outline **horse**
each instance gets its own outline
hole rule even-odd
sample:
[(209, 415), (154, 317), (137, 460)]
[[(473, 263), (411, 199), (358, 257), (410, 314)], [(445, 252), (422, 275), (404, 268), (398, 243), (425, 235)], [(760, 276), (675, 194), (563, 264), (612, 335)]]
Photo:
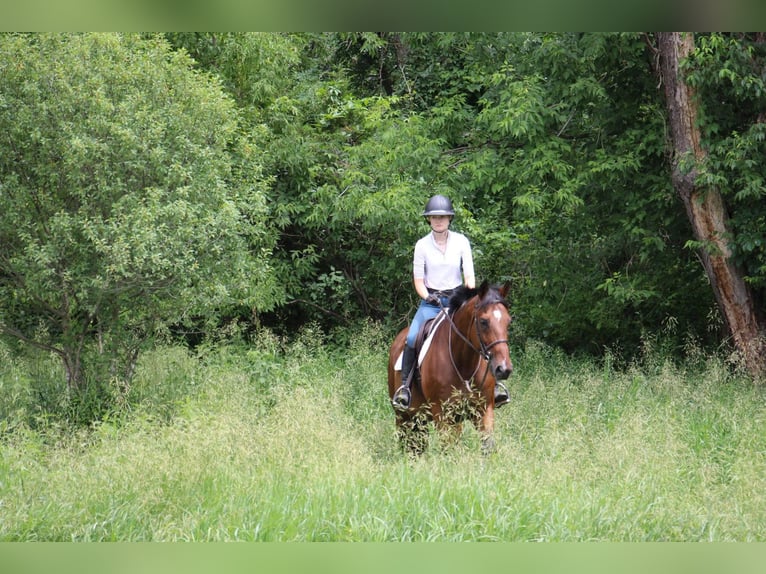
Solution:
[[(490, 286), (485, 280), (478, 289), (463, 286), (456, 289), (449, 301), (448, 307), (435, 319), (430, 346), (419, 367), (419, 379), (414, 375), (410, 386), (411, 402), (409, 410), (405, 412), (395, 410), (397, 433), (402, 448), (421, 455), (427, 446), (428, 424), (432, 421), (438, 429), (445, 431), (452, 427), (455, 437), (461, 433), (463, 420), (469, 419), (480, 433), (483, 453), (488, 454), (494, 450), (494, 390), (496, 380), (506, 380), (513, 371), (507, 336), (511, 320), (506, 299), (509, 289), (508, 282), (500, 288)], [(405, 344), (408, 328), (399, 332), (390, 346), (388, 368), (388, 387), (390, 399), (401, 384), (401, 371), (395, 369)]]

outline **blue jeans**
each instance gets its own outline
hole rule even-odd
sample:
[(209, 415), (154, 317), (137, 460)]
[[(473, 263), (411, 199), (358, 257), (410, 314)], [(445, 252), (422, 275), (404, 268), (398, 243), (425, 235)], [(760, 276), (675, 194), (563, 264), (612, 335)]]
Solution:
[[(413, 349), (414, 347), (418, 332), (423, 324), (430, 319), (431, 319), (437, 316), (441, 309), (438, 305), (429, 304), (424, 300), (422, 300), (411, 323), (406, 340), (406, 345)], [(441, 297), (441, 302), (444, 307), (447, 307), (449, 299), (448, 297)]]

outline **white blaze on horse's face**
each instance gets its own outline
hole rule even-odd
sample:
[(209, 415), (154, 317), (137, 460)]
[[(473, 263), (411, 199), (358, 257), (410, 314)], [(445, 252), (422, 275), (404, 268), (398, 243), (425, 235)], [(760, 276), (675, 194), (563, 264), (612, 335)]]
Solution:
[[(505, 310), (497, 306), (489, 314), (497, 330), (495, 337), (499, 336), (498, 340), (492, 341), (487, 340), (483, 341), (483, 345), (490, 351), (490, 366), (494, 375), (497, 380), (503, 380), (508, 378), (512, 372), (513, 366), (509, 354), (507, 336), (500, 335), (500, 329), (507, 329), (510, 319)], [(487, 322), (487, 327), (489, 326), (489, 322)]]

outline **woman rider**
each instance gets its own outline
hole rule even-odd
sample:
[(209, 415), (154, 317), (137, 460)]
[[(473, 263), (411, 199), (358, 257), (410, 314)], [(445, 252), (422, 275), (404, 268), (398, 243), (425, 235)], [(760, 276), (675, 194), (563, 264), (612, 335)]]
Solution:
[[(402, 384), (396, 391), (392, 399), (393, 406), (396, 410), (405, 411), (409, 408), (411, 399), (410, 386), (415, 363), (415, 340), (421, 327), (424, 323), (438, 314), (442, 306), (446, 307), (453, 290), (462, 284), (469, 288), (475, 288), (475, 279), (472, 252), (469, 240), (462, 234), (448, 229), (455, 214), (450, 200), (442, 195), (435, 195), (429, 199), (422, 214), (430, 224), (431, 232), (419, 240), (415, 245), (413, 261), (413, 283), (421, 301), (409, 329), (403, 353), (402, 366)], [(502, 384), (497, 383), (495, 390), (495, 408), (509, 402), (508, 392)]]

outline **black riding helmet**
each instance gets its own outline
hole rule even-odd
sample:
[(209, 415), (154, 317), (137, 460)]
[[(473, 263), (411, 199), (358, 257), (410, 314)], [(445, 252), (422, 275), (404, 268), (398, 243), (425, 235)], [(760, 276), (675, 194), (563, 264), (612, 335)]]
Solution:
[(429, 199), (422, 214), (425, 218), (434, 215), (447, 215), (454, 218), (455, 213), (450, 199), (442, 195), (435, 195)]

